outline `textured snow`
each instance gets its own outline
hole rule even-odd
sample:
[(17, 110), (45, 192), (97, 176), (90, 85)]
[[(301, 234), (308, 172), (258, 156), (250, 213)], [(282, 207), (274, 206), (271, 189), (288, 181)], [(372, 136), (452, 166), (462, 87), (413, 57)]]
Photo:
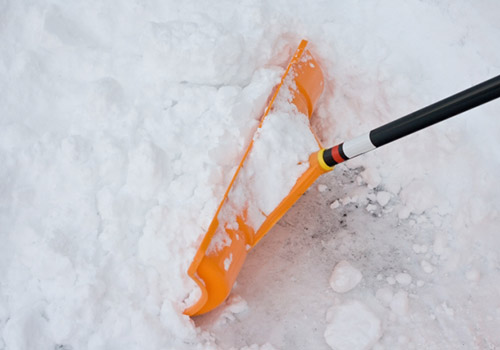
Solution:
[[(345, 346), (380, 349), (499, 349), (500, 298), (499, 253), (500, 104), (495, 102), (339, 166), (316, 183), (249, 255), (230, 298), (216, 311), (192, 320), (181, 313), (199, 293), (185, 273), (245, 148), (253, 136), (269, 96), (299, 40), (306, 37), (325, 74), (325, 92), (310, 123), (324, 145), (334, 145), (500, 73), (499, 20), (500, 5), (496, 0), (340, 2), (309, 1), (265, 2), (249, 0), (211, 2), (187, 1), (26, 1), (0, 0), (0, 305), (0, 350), (44, 349), (177, 349), (259, 349), (326, 349)], [(346, 259), (363, 274), (363, 282), (343, 295), (328, 286), (333, 266)], [(271, 191), (261, 205), (269, 211), (281, 195)]]

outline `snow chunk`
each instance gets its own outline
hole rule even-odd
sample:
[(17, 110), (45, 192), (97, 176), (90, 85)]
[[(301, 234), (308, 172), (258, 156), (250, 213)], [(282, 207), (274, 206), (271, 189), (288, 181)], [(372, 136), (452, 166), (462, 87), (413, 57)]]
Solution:
[(376, 205), (372, 204), (368, 204), (366, 208), (367, 211), (371, 213), (375, 212), (378, 208)]
[(337, 209), (340, 205), (339, 201), (337, 200), (335, 200), (330, 206), (331, 209)]
[(376, 198), (377, 202), (383, 207), (387, 205), (389, 202), (392, 196), (389, 192), (383, 191), (381, 191), (377, 193)]
[(411, 283), (412, 279), (412, 278), (409, 274), (405, 273), (400, 273), (396, 275), (395, 278), (398, 283), (402, 285), (408, 285)]
[(224, 267), (225, 271), (228, 271), (233, 259), (233, 255), (231, 252), (230, 254), (224, 261)]
[(426, 260), (422, 260), (421, 262), (421, 266), (424, 271), (425, 272), (429, 274), (433, 272), (434, 271), (434, 267), (427, 261)]
[(362, 277), (361, 272), (354, 267), (347, 261), (343, 260), (338, 263), (335, 267), (332, 273), (330, 280), (330, 285), (335, 292), (340, 293), (345, 293), (351, 290), (361, 281)]
[(318, 191), (322, 193), (326, 191), (327, 189), (328, 191), (328, 187), (326, 185), (322, 184), (318, 185)]
[(387, 283), (390, 285), (394, 285), (396, 283), (396, 279), (394, 277), (390, 276), (386, 278)]
[(324, 334), (325, 340), (332, 349), (337, 350), (369, 350), (378, 340), (382, 334), (381, 320), (369, 310), (367, 306), (358, 301), (350, 301), (343, 304), (334, 306), (328, 310), (326, 320), (328, 324)]

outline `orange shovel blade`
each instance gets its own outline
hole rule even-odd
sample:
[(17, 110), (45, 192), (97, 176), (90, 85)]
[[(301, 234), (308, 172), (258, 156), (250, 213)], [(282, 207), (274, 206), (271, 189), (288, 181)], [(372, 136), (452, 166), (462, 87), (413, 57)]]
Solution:
[[(228, 296), (247, 255), (248, 250), (254, 246), (285, 213), (325, 170), (320, 167), (315, 153), (310, 157), (308, 170), (302, 174), (290, 192), (282, 201), (266, 218), (259, 228), (255, 230), (246, 223), (246, 212), (236, 214), (237, 228), (221, 227), (218, 218), (223, 206), (226, 202), (230, 191), (253, 145), (253, 140), (248, 147), (222, 200), (211, 224), (201, 243), (199, 248), (188, 270), (188, 274), (197, 284), (201, 291), (201, 295), (198, 301), (183, 312), (191, 316), (206, 313), (221, 304)], [(264, 113), (259, 128), (268, 114), (272, 109), (274, 102), (287, 77), (291, 77), (295, 83), (293, 88), (289, 87), (292, 96), (292, 103), (297, 107), (298, 111), (310, 117), (316, 102), (322, 92), (324, 83), (321, 69), (306, 47), (307, 41), (303, 40), (300, 44), (289, 64)], [(225, 240), (221, 241), (218, 231), (224, 231)], [(318, 150), (322, 146), (318, 142)]]

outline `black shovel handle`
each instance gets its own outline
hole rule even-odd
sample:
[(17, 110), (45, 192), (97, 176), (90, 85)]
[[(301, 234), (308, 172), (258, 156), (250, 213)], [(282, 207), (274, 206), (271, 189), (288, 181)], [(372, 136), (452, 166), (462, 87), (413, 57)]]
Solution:
[(419, 110), (396, 120), (388, 123), (354, 139), (339, 144), (331, 148), (322, 150), (322, 157), (325, 164), (330, 167), (389, 143), (403, 137), (483, 104), (500, 97), (500, 75), (495, 77)]

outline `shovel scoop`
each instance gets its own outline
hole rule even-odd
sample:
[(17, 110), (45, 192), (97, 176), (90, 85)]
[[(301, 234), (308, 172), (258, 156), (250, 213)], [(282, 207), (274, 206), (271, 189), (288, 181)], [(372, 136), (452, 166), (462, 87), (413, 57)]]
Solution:
[[(279, 84), (275, 89), (262, 116), (259, 127), (245, 152), (210, 225), (188, 270), (188, 274), (197, 284), (201, 292), (199, 300), (186, 309), (184, 313), (191, 316), (202, 314), (212, 310), (225, 300), (229, 294), (248, 252), (286, 212), (324, 170), (319, 165), (316, 158), (309, 161), (309, 153), (302, 159), (289, 159), (294, 163), (299, 178), (286, 189), (283, 198), (274, 209), (264, 208), (266, 204), (258, 206), (263, 199), (251, 198), (251, 194), (254, 190), (249, 183), (254, 183), (254, 187), (258, 186), (259, 174), (254, 174), (252, 169), (258, 161), (259, 148), (269, 145), (273, 137), (266, 131), (268, 124), (267, 118), (286, 123), (293, 122), (310, 134), (306, 146), (311, 152), (322, 148), (309, 127), (309, 118), (312, 114), (315, 103), (322, 93), (324, 83), (322, 71), (310, 52), (306, 49), (307, 41), (303, 40), (295, 52), (285, 71)], [(268, 133), (268, 144), (260, 140), (266, 138), (265, 133)], [(289, 120), (284, 120), (284, 115), (291, 116)], [(272, 149), (267, 149), (265, 153), (273, 153)], [(292, 147), (295, 140), (289, 138)], [(266, 162), (274, 162), (271, 158)], [(254, 170), (261, 172), (263, 168)], [(277, 115), (281, 109), (281, 114)]]
[[(242, 158), (211, 223), (188, 270), (188, 274), (197, 284), (201, 292), (197, 301), (183, 312), (188, 315), (193, 316), (208, 312), (223, 302), (229, 294), (249, 250), (258, 242), (314, 182), (321, 175), (331, 170), (338, 164), (490, 101), (500, 97), (500, 76), (495, 77), (347, 141), (327, 149), (323, 148), (308, 124), (315, 104), (323, 90), (323, 75), (317, 62), (306, 48), (308, 42), (302, 41), (287, 67), (279, 85), (275, 89), (255, 134)], [(278, 177), (274, 187), (267, 187), (267, 191), (260, 190), (265, 184), (273, 181), (273, 177)], [(292, 123), (292, 129), (280, 128), (283, 124)], [(279, 171), (285, 169), (285, 176), (279, 179)], [(292, 154), (297, 153), (295, 158), (285, 152), (289, 148)], [(295, 129), (303, 131), (299, 136), (294, 133)], [(273, 145), (274, 138), (280, 140)]]

